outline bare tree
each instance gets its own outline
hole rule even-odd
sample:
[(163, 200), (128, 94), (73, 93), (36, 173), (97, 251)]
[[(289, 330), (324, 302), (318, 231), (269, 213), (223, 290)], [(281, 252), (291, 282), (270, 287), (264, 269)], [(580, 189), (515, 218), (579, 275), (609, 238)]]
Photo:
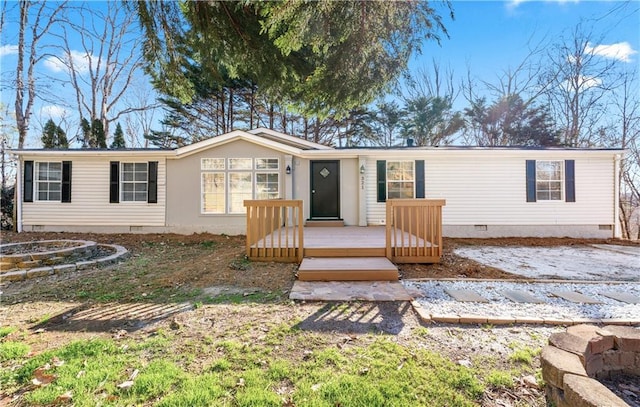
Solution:
[(142, 71), (143, 59), (141, 48), (142, 40), (138, 27), (135, 13), (131, 13), (122, 2), (108, 2), (104, 11), (83, 3), (78, 8), (70, 9), (70, 17), (58, 36), (60, 41), (59, 52), (55, 57), (58, 63), (68, 76), (64, 81), (72, 86), (75, 96), (74, 106), (80, 118), (84, 118), (91, 122), (97, 120), (101, 122), (105, 132), (108, 136), (110, 124), (119, 120), (125, 115), (150, 109), (155, 104), (155, 100), (147, 101), (140, 100), (140, 105), (122, 105), (123, 98), (129, 88)]
[(36, 80), (34, 71), (35, 65), (47, 55), (41, 52), (40, 43), (44, 36), (49, 33), (53, 25), (60, 21), (59, 17), (67, 2), (56, 3), (55, 7), (51, 8), (46, 1), (36, 2), (22, 0), (18, 3), (20, 18), (18, 28), (18, 42), (15, 89), (16, 89), (15, 110), (16, 122), (19, 136), (18, 143), (18, 148), (23, 148), (29, 128), (33, 105), (37, 96), (36, 89)]
[(602, 104), (607, 94), (619, 84), (619, 74), (616, 68), (616, 60), (604, 58), (596, 53), (594, 47), (596, 43), (592, 35), (579, 24), (573, 29), (568, 38), (562, 36), (558, 43), (550, 48), (546, 65), (548, 69), (544, 74), (540, 76), (541, 82), (548, 85), (545, 95), (556, 120), (563, 129), (562, 142), (568, 146), (588, 146), (592, 144), (592, 139), (596, 134), (606, 110)]

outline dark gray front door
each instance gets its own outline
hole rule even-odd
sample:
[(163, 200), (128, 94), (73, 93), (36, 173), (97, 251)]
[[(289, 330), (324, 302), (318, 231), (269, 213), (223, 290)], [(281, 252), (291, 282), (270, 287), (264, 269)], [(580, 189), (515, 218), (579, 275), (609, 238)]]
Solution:
[(340, 219), (339, 172), (339, 161), (311, 161), (311, 218)]

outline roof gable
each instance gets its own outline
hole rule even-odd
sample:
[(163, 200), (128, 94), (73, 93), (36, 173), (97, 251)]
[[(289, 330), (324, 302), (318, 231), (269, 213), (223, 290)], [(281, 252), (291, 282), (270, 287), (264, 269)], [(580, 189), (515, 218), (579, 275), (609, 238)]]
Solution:
[(180, 158), (186, 156), (208, 149), (223, 145), (238, 140), (242, 140), (259, 145), (288, 154), (299, 155), (304, 151), (309, 150), (331, 150), (333, 148), (310, 142), (288, 135), (267, 129), (260, 128), (249, 131), (236, 130), (231, 132), (176, 149), (175, 154), (176, 158)]

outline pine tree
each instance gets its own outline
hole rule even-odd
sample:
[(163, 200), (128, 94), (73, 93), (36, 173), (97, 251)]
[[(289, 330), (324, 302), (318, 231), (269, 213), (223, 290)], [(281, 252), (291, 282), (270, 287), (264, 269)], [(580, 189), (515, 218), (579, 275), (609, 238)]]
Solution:
[(91, 138), (91, 126), (89, 122), (86, 118), (82, 118), (81, 121), (80, 125), (82, 134), (82, 142), (83, 148), (87, 148), (91, 147), (92, 143)]
[(122, 149), (126, 148), (126, 146), (123, 131), (121, 126), (120, 123), (118, 123), (114, 134), (114, 138), (112, 143), (110, 146), (111, 149)]
[(94, 144), (92, 147), (105, 149), (107, 148), (105, 131), (102, 122), (98, 119), (94, 119), (91, 125), (91, 138)]
[(68, 141), (66, 137), (66, 134), (62, 128), (54, 123), (52, 119), (49, 119), (46, 123), (44, 127), (43, 132), (41, 139), (43, 146), (43, 148), (47, 148), (51, 149), (56, 148), (68, 148)]

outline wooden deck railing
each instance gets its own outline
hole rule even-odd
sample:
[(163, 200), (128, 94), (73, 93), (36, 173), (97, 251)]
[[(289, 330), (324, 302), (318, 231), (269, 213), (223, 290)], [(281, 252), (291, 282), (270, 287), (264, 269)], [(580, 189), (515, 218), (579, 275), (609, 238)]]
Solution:
[(303, 207), (302, 200), (245, 200), (244, 205), (247, 209), (246, 217), (247, 221), (246, 254), (251, 260), (264, 261), (295, 262), (302, 262), (304, 248), (303, 231)]
[(386, 201), (386, 256), (394, 263), (439, 263), (442, 253), (442, 208), (447, 202), (443, 199), (391, 199)]

